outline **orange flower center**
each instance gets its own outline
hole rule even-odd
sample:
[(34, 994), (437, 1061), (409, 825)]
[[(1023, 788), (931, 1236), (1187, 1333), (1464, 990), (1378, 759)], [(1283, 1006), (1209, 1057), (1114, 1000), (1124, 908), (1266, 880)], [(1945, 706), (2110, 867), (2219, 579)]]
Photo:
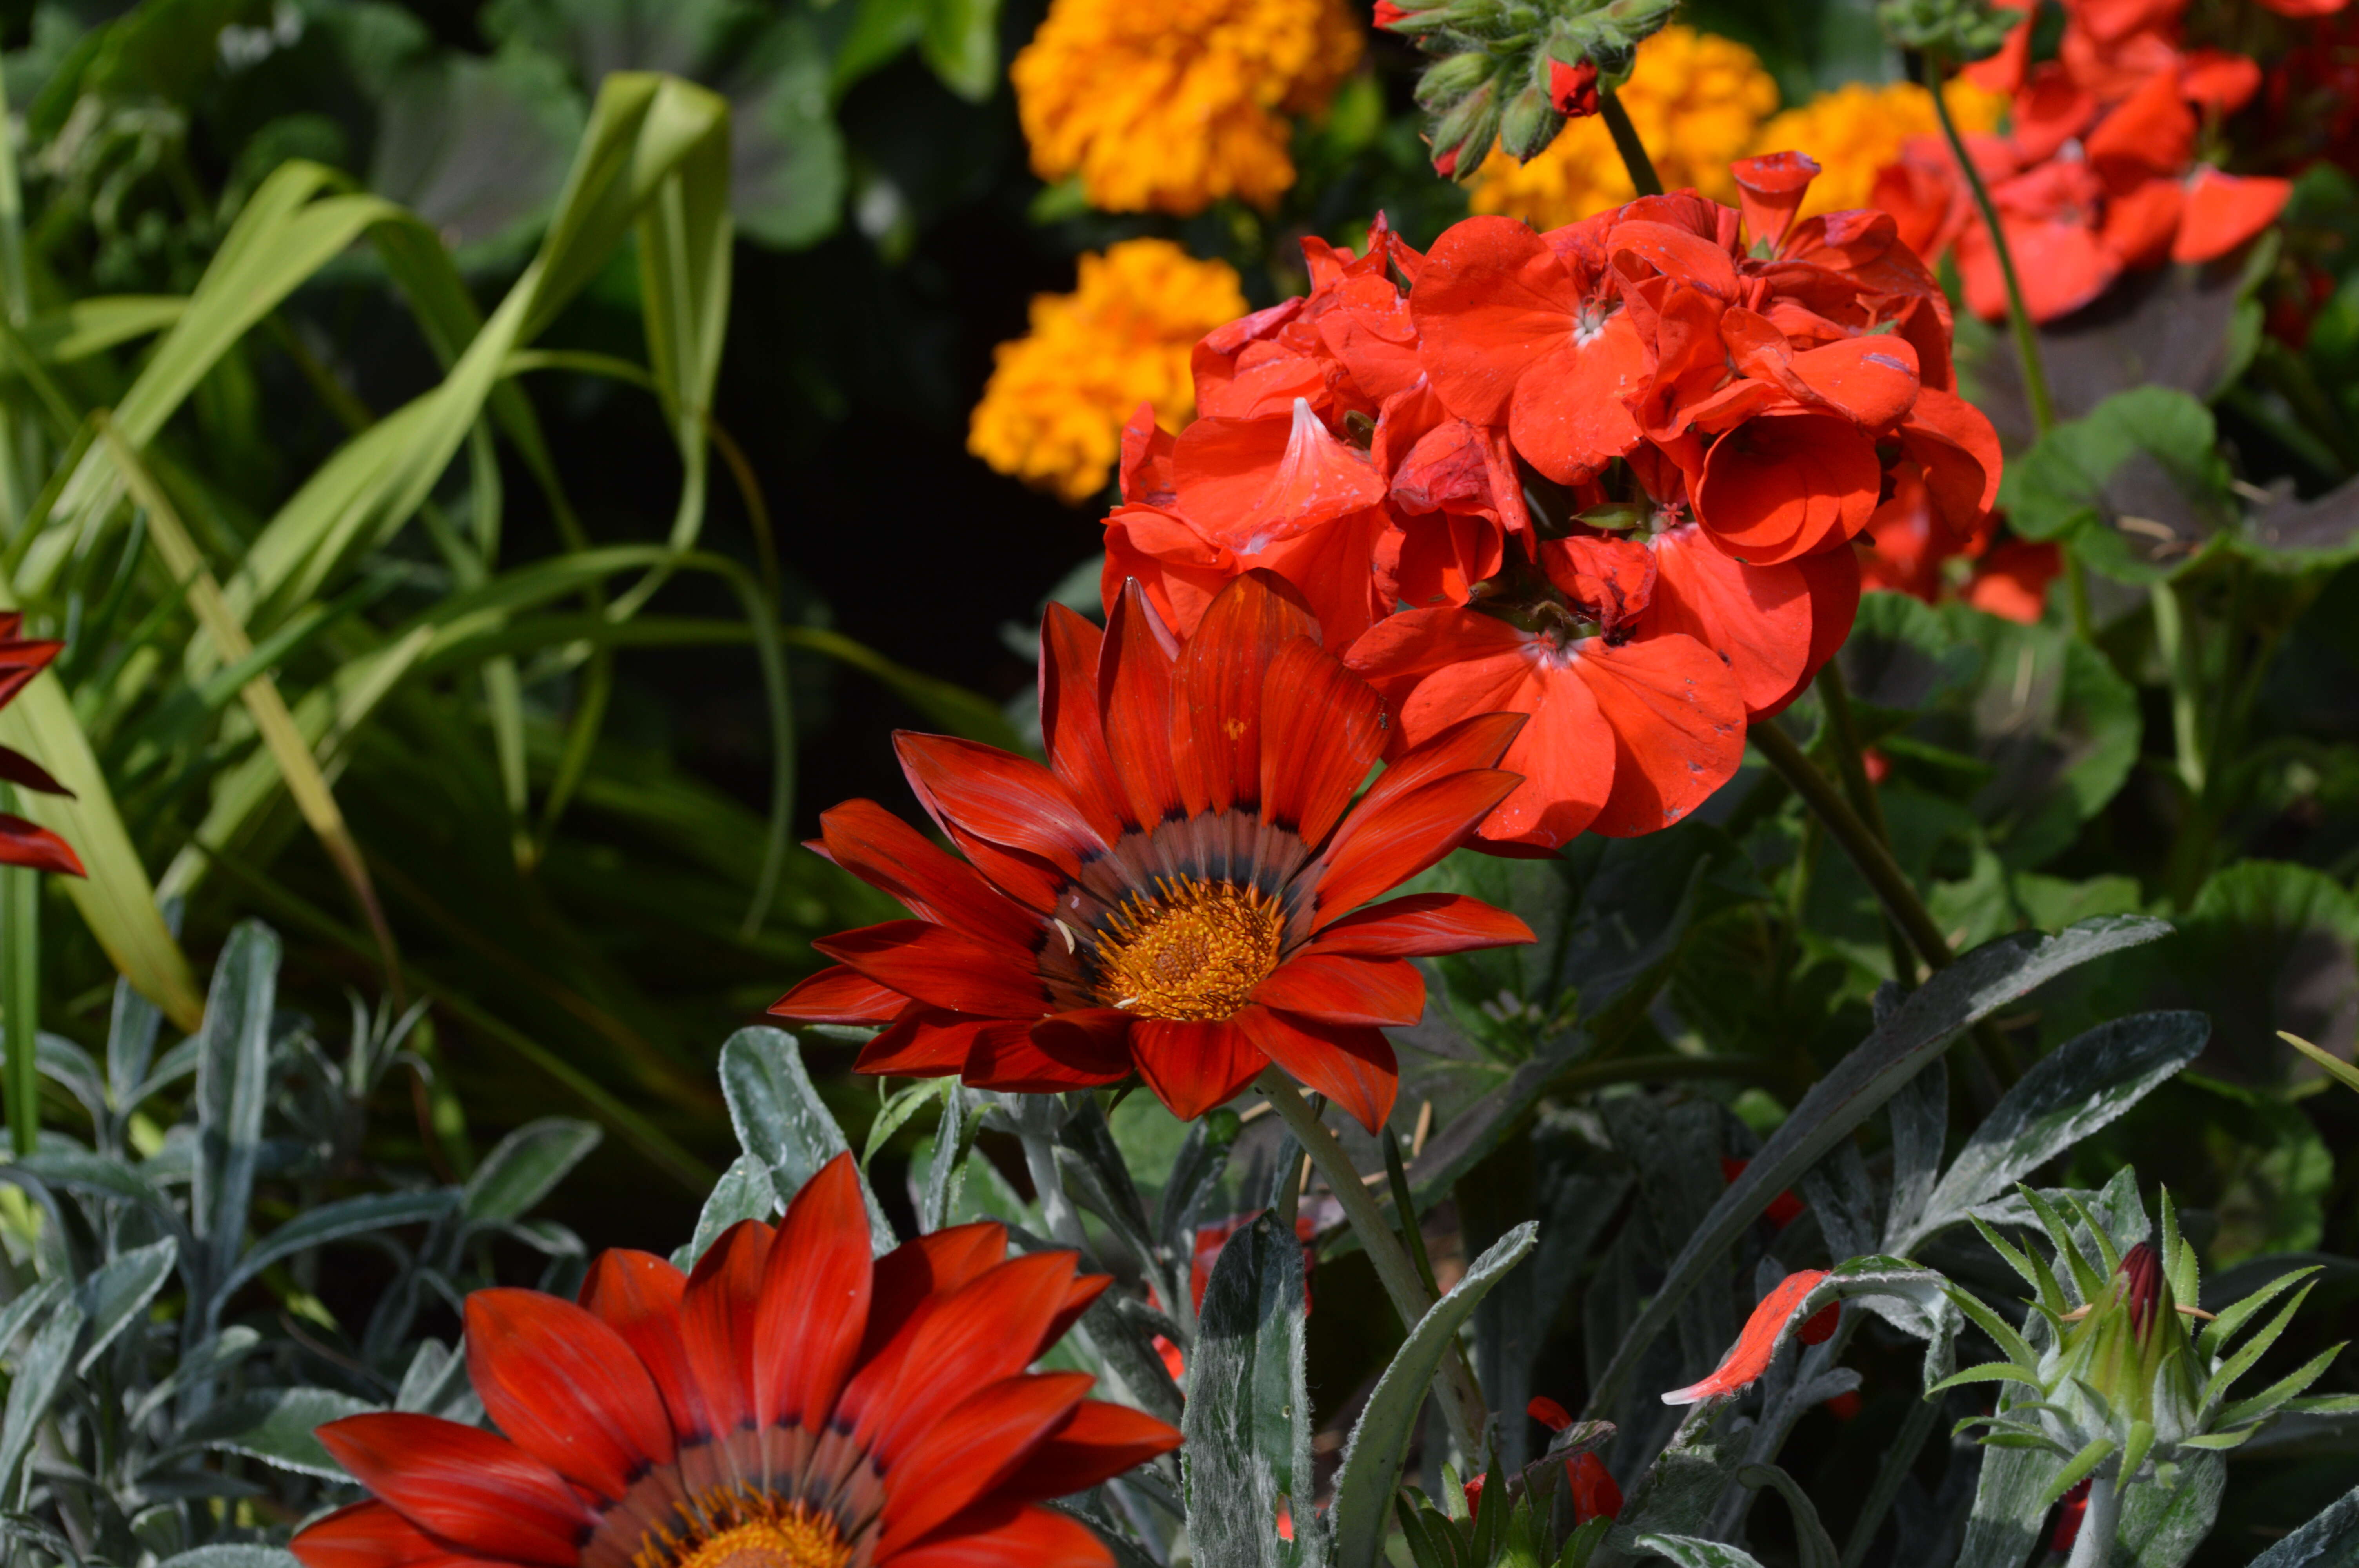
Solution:
[(734, 1490), (682, 1507), (683, 1525), (677, 1531), (658, 1526), (649, 1532), (633, 1559), (634, 1568), (845, 1568), (854, 1555), (830, 1516), (804, 1506)]
[(1142, 1017), (1180, 1022), (1227, 1020), (1245, 1006), (1255, 989), (1277, 967), (1284, 915), (1277, 901), (1256, 887), (1181, 878), (1157, 878), (1155, 893), (1134, 892), (1108, 916), (1108, 929), (1098, 937), (1099, 994), (1105, 1003)]

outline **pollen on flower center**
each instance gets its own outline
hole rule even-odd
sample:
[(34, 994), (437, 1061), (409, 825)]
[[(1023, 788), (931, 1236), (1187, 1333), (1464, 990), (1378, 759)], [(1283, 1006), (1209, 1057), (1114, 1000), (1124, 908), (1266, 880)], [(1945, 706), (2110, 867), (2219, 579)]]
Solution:
[(786, 1502), (765, 1496), (733, 1490), (700, 1498), (682, 1508), (683, 1519), (678, 1530), (658, 1525), (651, 1530), (632, 1559), (634, 1568), (845, 1568), (854, 1554), (831, 1517), (799, 1502)]
[(1277, 966), (1283, 916), (1279, 903), (1256, 887), (1183, 877), (1157, 879), (1155, 892), (1134, 892), (1112, 913), (1097, 944), (1099, 997), (1107, 1004), (1148, 1018), (1182, 1022), (1208, 1022), (1228, 1019), (1245, 1006), (1255, 989)]

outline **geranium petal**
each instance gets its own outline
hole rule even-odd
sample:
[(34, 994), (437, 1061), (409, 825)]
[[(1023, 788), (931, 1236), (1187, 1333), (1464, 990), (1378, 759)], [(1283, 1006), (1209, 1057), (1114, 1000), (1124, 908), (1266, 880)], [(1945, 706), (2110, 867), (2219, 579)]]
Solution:
[(1796, 562), (1760, 566), (1739, 562), (1710, 543), (1699, 528), (1680, 527), (1658, 535), (1652, 544), (1658, 574), (1647, 626), (1649, 632), (1687, 634), (1724, 656), (1750, 713), (1764, 709), (1790, 693), (1809, 660), (1812, 631), (1811, 598), (1802, 567)]
[(1634, 449), (1643, 436), (1625, 402), (1647, 387), (1651, 369), (1647, 349), (1627, 310), (1614, 309), (1593, 332), (1570, 336), (1549, 352), (1516, 386), (1508, 420), (1509, 437), (1516, 451), (1549, 478), (1566, 484), (1583, 482), (1607, 462)]
[(1436, 241), (1408, 299), (1419, 337), (1419, 357), (1434, 387), (1452, 413), (1481, 425), (1505, 424), (1516, 383), (1526, 371), (1571, 332), (1580, 298), (1576, 280), (1562, 260), (1521, 221), (1497, 216), (1476, 216), (1451, 226)]
[(1712, 650), (1689, 637), (1674, 634), (1609, 648), (1601, 638), (1581, 644), (1576, 669), (1590, 689), (1614, 741), (1614, 789), (1590, 827), (1611, 838), (1656, 832), (1684, 817), (1734, 774), (1742, 759), (1745, 737), (1745, 705), (1735, 679)]

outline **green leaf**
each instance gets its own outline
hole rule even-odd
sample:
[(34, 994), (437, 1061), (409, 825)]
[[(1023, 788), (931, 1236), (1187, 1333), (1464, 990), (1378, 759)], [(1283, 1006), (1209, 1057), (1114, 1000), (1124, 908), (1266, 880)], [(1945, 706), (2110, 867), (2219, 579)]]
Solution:
[(2051, 1507), (2071, 1487), (2089, 1476), (2114, 1452), (2117, 1445), (2109, 1438), (2100, 1437), (2093, 1440), (2072, 1456), (2049, 1482), (2041, 1496), (2043, 1507)]
[(1796, 1530), (1799, 1568), (1839, 1568), (1839, 1554), (1812, 1501), (1789, 1474), (1774, 1465), (1747, 1465), (1737, 1469), (1738, 1483), (1756, 1491), (1766, 1486), (1777, 1491), (1790, 1509)]
[(926, 61), (944, 85), (962, 97), (978, 103), (988, 99), (997, 86), (999, 0), (928, 0), (919, 49)]
[(2333, 1078), (2354, 1090), (2359, 1090), (2359, 1067), (2292, 1033), (2280, 1030), (2277, 1036), (2292, 1046), (2323, 1069)]
[(519, 1127), (500, 1141), (477, 1166), (463, 1187), (459, 1205), (462, 1217), (472, 1224), (500, 1225), (518, 1220), (540, 1204), (570, 1171), (596, 1147), (603, 1134), (595, 1124), (566, 1118), (542, 1118)]
[(88, 1327), (73, 1371), (86, 1376), (109, 1346), (154, 1298), (174, 1269), (179, 1249), (173, 1240), (166, 1239), (127, 1251), (96, 1270), (74, 1290), (74, 1301)]
[(2121, 917), (2089, 923), (2038, 942), (2010, 939), (1978, 949), (1931, 977), (1874, 1033), (1818, 1082), (1720, 1197), (1701, 1227), (1689, 1238), (1592, 1390), (1590, 1411), (1609, 1410), (1618, 1401), (1648, 1346), (1730, 1245), (1777, 1194), (1797, 1182), (1971, 1024), (2055, 977), (2095, 958), (2156, 938), (2169, 929), (2158, 921)]
[(236, 1543), (204, 1546), (164, 1559), (158, 1564), (158, 1568), (300, 1568), (299, 1560), (284, 1548)]
[(2020, 1568), (2030, 1558), (2049, 1506), (2043, 1498), (2049, 1478), (2061, 1467), (2062, 1456), (2050, 1453), (2044, 1438), (2038, 1445), (1985, 1445), (1964, 1541), (1955, 1568)]
[(2226, 501), (2227, 470), (2217, 450), (2215, 424), (2209, 408), (2184, 392), (2150, 384), (2118, 393), (2097, 405), (2086, 417), (2060, 425), (2008, 466), (2000, 494), (2012, 525), (2027, 538), (2063, 541), (2093, 568), (2119, 580), (2143, 583), (2173, 576), (2234, 514)]
[(16, 1360), (0, 1423), (0, 1500), (11, 1509), (21, 1507), (22, 1487), (20, 1474), (47, 1414), (71, 1368), (74, 1349), (84, 1325), (81, 1307), (69, 1301), (59, 1304)]
[(377, 1408), (347, 1394), (325, 1389), (300, 1387), (245, 1392), (211, 1408), (178, 1433), (180, 1444), (248, 1455), (284, 1470), (332, 1481), (343, 1481), (347, 1474), (314, 1435), (321, 1424)]
[(2248, 1568), (2359, 1568), (2359, 1487), (2354, 1488), (2253, 1560)]
[(2220, 1355), (2227, 1343), (2249, 1319), (2283, 1291), (2320, 1271), (2322, 1265), (2310, 1265), (2281, 1274), (2227, 1307), (2221, 1309), (2212, 1322), (2205, 1325), (2199, 1337), (2199, 1348), (2207, 1357)]
[[(1317, 1530), (1310, 1453), (1312, 1412), (1305, 1380), (1305, 1304), (1301, 1244), (1266, 1212), (1224, 1245), (1206, 1289), (1190, 1368), (1190, 1394), (1181, 1422), (1188, 1475), (1188, 1535), (1203, 1562), (1277, 1567), (1304, 1547), (1307, 1530)], [(1291, 1549), (1276, 1530), (1279, 1498), (1289, 1499), (1297, 1535)]]
[(217, 1319), (221, 1307), (240, 1286), (279, 1260), (330, 1243), (406, 1226), (433, 1222), (452, 1211), (456, 1199), (450, 1189), (423, 1192), (368, 1194), (327, 1203), (308, 1210), (270, 1233), (244, 1256), (215, 1292), (211, 1314)]
[[(720, 1066), (722, 1087), (742, 1147), (768, 1174), (778, 1204), (784, 1207), (827, 1160), (850, 1152), (848, 1142), (807, 1075), (794, 1036), (774, 1028), (758, 1026), (739, 1030), (723, 1045)], [(898, 1243), (864, 1174), (860, 1182), (867, 1203), (874, 1248), (881, 1255)]]
[(1442, 1359), (1477, 1303), (1537, 1243), (1537, 1225), (1527, 1223), (1515, 1228), (1475, 1260), (1461, 1281), (1417, 1324), (1379, 1379), (1347, 1444), (1329, 1518), (1339, 1568), (1373, 1568), (1381, 1560), (1384, 1522), (1414, 1426)]
[(207, 1001), (195, 1089), (198, 1153), (190, 1200), (194, 1233), (202, 1247), (201, 1271), (204, 1315), (215, 1316), (245, 1241), (268, 1089), (269, 1044), (280, 957), (279, 938), (266, 927), (250, 920), (234, 928), (218, 960)]
[(1681, 1568), (1762, 1568), (1757, 1560), (1739, 1547), (1689, 1536), (1660, 1533), (1638, 1534), (1632, 1542), (1633, 1549), (1664, 1558)]
[(2163, 1012), (2120, 1020), (2077, 1036), (2038, 1062), (2008, 1090), (1953, 1161), (1925, 1206), (1924, 1217), (1906, 1236), (1895, 1238), (1890, 1249), (1906, 1255), (1974, 1207), (2003, 1193), (2009, 1184), (2117, 1119), (2154, 1088), (2195, 1060), (2210, 1036), (2210, 1022), (2199, 1012)]

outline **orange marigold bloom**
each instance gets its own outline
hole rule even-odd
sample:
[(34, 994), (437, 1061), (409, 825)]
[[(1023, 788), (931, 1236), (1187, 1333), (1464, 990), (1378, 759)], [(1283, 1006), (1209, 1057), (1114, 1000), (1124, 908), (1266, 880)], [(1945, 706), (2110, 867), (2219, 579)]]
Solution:
[(1341, 1104), (1372, 1131), (1390, 1113), (1397, 1065), (1380, 1026), (1413, 1024), (1423, 1012), (1424, 983), (1411, 957), (1531, 941), (1519, 919), (1460, 895), (1423, 894), (1358, 907), (1442, 859), (1520, 782), (1495, 766), (1523, 721), (1490, 712), (1453, 726), (1397, 760), (1354, 806), (1353, 796), (1384, 748), (1385, 715), (1378, 695), (1320, 644), (1318, 627), (1282, 581), (1257, 571), (1229, 583), (1183, 644), (1133, 583), (1115, 597), (1105, 632), (1055, 606), (1042, 628), (1041, 713), (1049, 767), (969, 741), (902, 733), (897, 745), (913, 791), (967, 860), (956, 859), (869, 801), (851, 802), (822, 816), (822, 854), (905, 903), (913, 916), (814, 943), (839, 965), (804, 981), (770, 1010), (791, 1019), (889, 1025), (862, 1051), (858, 1070), (902, 1076), (958, 1075), (977, 1087), (1042, 1091), (1114, 1083), (1136, 1072), (1175, 1115), (1196, 1118), (1241, 1092), (1270, 1063)]
[(529, 1290), (481, 1290), (467, 1299), (465, 1336), (472, 1382), (503, 1435), (419, 1413), (364, 1413), (321, 1426), (321, 1442), (374, 1495), (301, 1530), (291, 1548), (307, 1568), (1113, 1568), (1108, 1548), (1078, 1520), (1036, 1505), (1093, 1486), (1179, 1444), (1180, 1433), (1135, 1410), (1082, 1398), (1093, 1379), (1077, 1372), (1027, 1372), (1110, 1281), (1077, 1272), (1071, 1251), (1007, 1258), (1004, 1227), (984, 1222), (934, 1232), (873, 1260), (867, 1214), (850, 1155), (837, 1155), (807, 1184), (777, 1227), (746, 1219), (717, 1239), (689, 1276), (648, 1253), (608, 1251), (592, 1267), (578, 1304)]
[(1178, 431), (1195, 413), (1189, 359), (1196, 340), (1246, 310), (1237, 274), (1225, 261), (1197, 261), (1171, 241), (1149, 238), (1126, 241), (1080, 258), (1078, 287), (1070, 295), (1037, 295), (1030, 305), (1030, 333), (996, 347), (993, 373), (971, 417), (968, 450), (995, 468), (1080, 505), (1104, 489), (1120, 452), (1122, 425), (1144, 403), (1165, 430)]
[(1201, 0), (1188, 6), (1137, 5), (1119, 0), (1053, 0), (1048, 17), (1010, 70), (1035, 171), (1052, 182), (1078, 173), (1091, 202), (1102, 210), (1191, 214), (1229, 195), (1267, 208), (1294, 182), (1288, 116), (1323, 110), (1338, 84), (1359, 61), (1364, 38), (1342, 0)]
[[(1754, 146), (1762, 121), (1778, 107), (1776, 84), (1751, 49), (1732, 40), (1674, 24), (1640, 43), (1632, 77), (1617, 92), (1668, 190), (1690, 187), (1719, 200), (1734, 199), (1728, 165)], [(1540, 230), (1554, 228), (1630, 201), (1636, 194), (1602, 118), (1575, 119), (1539, 157), (1522, 164), (1495, 146), (1475, 178), (1469, 196), (1473, 211), (1523, 218)]]

